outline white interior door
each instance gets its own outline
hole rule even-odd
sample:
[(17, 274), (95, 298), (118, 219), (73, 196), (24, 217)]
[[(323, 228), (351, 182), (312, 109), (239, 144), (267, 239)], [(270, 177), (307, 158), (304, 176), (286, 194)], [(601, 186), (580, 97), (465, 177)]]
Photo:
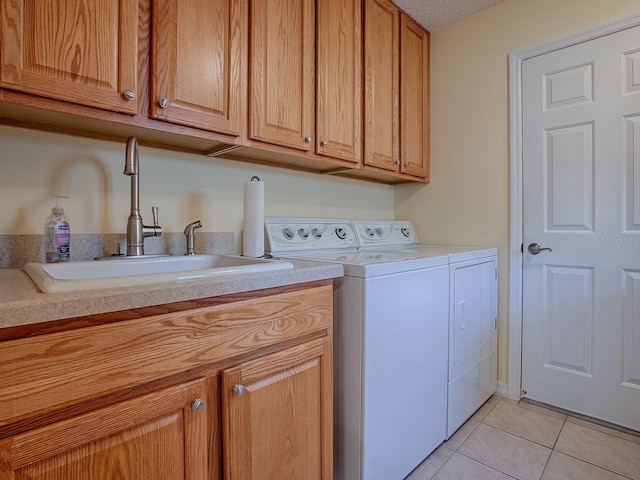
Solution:
[[(640, 26), (526, 60), (522, 63), (523, 149), (523, 236), (524, 242), (522, 360), (522, 386), (525, 397), (640, 431)], [(551, 250), (529, 253), (526, 248), (533, 243)]]

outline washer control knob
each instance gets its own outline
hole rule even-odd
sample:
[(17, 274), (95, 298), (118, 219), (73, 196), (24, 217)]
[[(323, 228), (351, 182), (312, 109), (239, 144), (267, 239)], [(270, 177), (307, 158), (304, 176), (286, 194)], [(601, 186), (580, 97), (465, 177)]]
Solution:
[(312, 234), (314, 238), (319, 239), (322, 237), (322, 233), (324, 233), (318, 228), (314, 228), (311, 230), (311, 234)]
[(308, 239), (310, 234), (309, 235), (309, 230), (305, 228), (300, 228), (298, 231), (298, 235), (303, 239)]
[(408, 238), (409, 237), (411, 232), (409, 228), (405, 227), (402, 227), (401, 229), (401, 233), (406, 237)]
[(295, 234), (294, 230), (289, 227), (286, 227), (282, 232), (285, 239), (291, 240), (294, 238)]
[(381, 227), (377, 227), (375, 230), (375, 234), (379, 237), (382, 237), (384, 232), (383, 233), (383, 229)]
[(346, 230), (342, 227), (339, 227), (335, 229), (335, 233), (338, 238), (342, 240), (346, 238), (347, 234)]
[(373, 238), (375, 234), (374, 228), (368, 227), (365, 230), (366, 235), (371, 238)]

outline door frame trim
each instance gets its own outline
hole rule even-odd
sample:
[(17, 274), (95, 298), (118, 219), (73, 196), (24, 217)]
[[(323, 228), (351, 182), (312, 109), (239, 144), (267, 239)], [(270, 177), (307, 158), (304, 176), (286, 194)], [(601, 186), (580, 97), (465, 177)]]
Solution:
[(509, 53), (509, 92), (510, 184), (510, 239), (509, 243), (508, 352), (507, 397), (518, 401), (521, 397), (523, 304), (523, 256), (521, 249), (523, 242), (523, 183), (522, 170), (523, 166), (522, 137), (522, 63), (529, 59), (558, 50), (602, 37), (640, 25), (640, 13), (639, 13), (569, 35), (535, 46)]

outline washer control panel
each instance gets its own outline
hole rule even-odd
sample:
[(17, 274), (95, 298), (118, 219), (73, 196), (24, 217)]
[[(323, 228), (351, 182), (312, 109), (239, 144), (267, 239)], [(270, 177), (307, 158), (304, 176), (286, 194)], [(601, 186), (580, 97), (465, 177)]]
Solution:
[(266, 250), (272, 254), (299, 253), (332, 250), (356, 250), (359, 245), (357, 235), (350, 221), (346, 219), (315, 219), (293, 218), (281, 218), (267, 217), (265, 222)]
[(418, 242), (417, 235), (413, 226), (410, 221), (362, 221), (354, 220), (352, 224), (359, 238), (360, 247), (372, 247), (376, 246), (383, 247), (391, 247), (396, 248), (405, 246), (410, 247), (415, 246)]

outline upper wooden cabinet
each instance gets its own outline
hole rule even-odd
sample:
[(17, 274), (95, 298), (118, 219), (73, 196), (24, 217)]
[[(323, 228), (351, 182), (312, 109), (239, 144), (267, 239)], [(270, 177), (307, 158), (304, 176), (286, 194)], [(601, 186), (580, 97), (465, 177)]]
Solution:
[(136, 135), (140, 141), (214, 156), (392, 183), (429, 180), (429, 35), (388, 0), (24, 0), (9, 0), (0, 2), (0, 115), (19, 124), (110, 138)]
[(316, 65), (317, 86), (316, 103), (316, 152), (320, 155), (324, 155), (357, 163), (361, 162), (362, 123), (362, 0), (349, 0), (338, 2), (331, 0), (317, 0), (316, 26), (317, 30)]
[(429, 175), (430, 136), (429, 53), (429, 34), (406, 15), (401, 14), (401, 35), (400, 44), (401, 50), (400, 87), (401, 96), (400, 107), (400, 117), (401, 171), (406, 174), (424, 178), (428, 181)]
[(364, 166), (373, 170), (394, 172), (409, 179), (428, 181), (429, 147), (429, 34), (387, 0), (364, 0), (364, 67), (365, 71), (364, 140)]
[(315, 2), (307, 0), (252, 0), (250, 16), (249, 108), (249, 138), (301, 150), (309, 150), (313, 148), (315, 98), (314, 81), (314, 57)]
[(138, 87), (137, 82), (138, 54), (138, 0), (45, 0), (39, 1), (11, 0), (2, 2), (0, 24), (0, 36), (2, 43), (0, 54), (0, 86), (32, 94), (45, 96), (83, 105), (132, 114), (137, 112)]
[(364, 118), (364, 164), (378, 168), (397, 171), (400, 163), (399, 136), (399, 9), (388, 0), (364, 0), (364, 95), (365, 99)]
[(180, 479), (203, 480), (208, 478), (207, 449), (208, 417), (204, 407), (206, 395), (205, 382), (201, 380), (175, 386), (25, 432), (0, 442), (0, 454), (3, 459), (0, 469), (0, 477), (7, 480), (30, 479), (38, 480), (83, 479), (106, 479), (137, 480), (141, 479), (170, 480)]
[(246, 93), (246, 55), (247, 3), (233, 0), (192, 0), (188, 2), (177, 0), (155, 0), (153, 4), (152, 25), (152, 64), (150, 113), (152, 118), (236, 136), (240, 135), (243, 116), (243, 97)]

